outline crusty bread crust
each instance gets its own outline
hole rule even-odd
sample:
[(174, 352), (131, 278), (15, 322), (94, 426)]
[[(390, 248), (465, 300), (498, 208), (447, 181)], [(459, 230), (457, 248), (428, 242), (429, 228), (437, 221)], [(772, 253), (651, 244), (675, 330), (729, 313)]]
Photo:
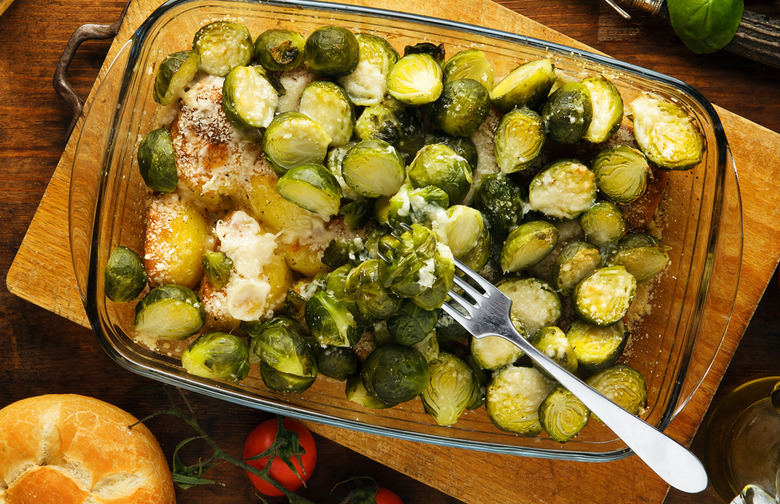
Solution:
[(131, 428), (138, 420), (120, 408), (94, 398), (73, 394), (49, 394), (24, 399), (0, 409), (0, 504), (76, 504), (175, 504), (175, 496), (171, 474), (164, 455), (155, 437), (144, 424), (138, 424)]

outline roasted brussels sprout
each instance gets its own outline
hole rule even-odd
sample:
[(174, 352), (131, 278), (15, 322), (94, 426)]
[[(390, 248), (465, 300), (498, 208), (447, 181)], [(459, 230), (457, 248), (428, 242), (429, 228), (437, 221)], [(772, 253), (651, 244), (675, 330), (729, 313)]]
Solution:
[(647, 388), (643, 377), (638, 371), (625, 364), (618, 364), (586, 379), (587, 383), (599, 392), (634, 415), (640, 415), (644, 412), (647, 401)]
[(391, 98), (375, 105), (367, 106), (360, 115), (357, 120), (354, 130), (357, 137), (362, 140), (377, 138), (385, 141), (396, 147), (405, 156), (412, 156), (424, 145), (425, 137), (423, 118), (419, 109), (415, 107), (407, 107), (397, 100)]
[(494, 86), (490, 93), (491, 102), (501, 110), (508, 111), (516, 107), (527, 107), (531, 109), (536, 109), (543, 104), (555, 81), (555, 75), (553, 65), (549, 59), (539, 59), (524, 64), (516, 68)]
[(223, 84), (223, 107), (226, 116), (231, 123), (241, 129), (264, 128), (270, 124), (274, 117), (278, 103), (278, 94), (268, 79), (262, 67), (254, 66), (237, 66), (229, 72)]
[(546, 101), (542, 111), (542, 116), (545, 126), (545, 130), (550, 139), (561, 144), (572, 144), (582, 139), (589, 127), (593, 116), (592, 104), (588, 88), (580, 82), (570, 82), (565, 84), (552, 93)]
[(216, 289), (220, 289), (226, 285), (229, 280), (233, 266), (233, 262), (224, 252), (216, 252), (208, 251), (203, 255), (202, 263), (205, 275), (210, 285)]
[(157, 71), (153, 93), (153, 96), (156, 102), (164, 106), (172, 103), (183, 94), (184, 90), (195, 77), (199, 69), (200, 63), (200, 57), (197, 52), (191, 50), (176, 52), (168, 55), (160, 65)]
[(254, 42), (254, 53), (257, 60), (265, 69), (272, 71), (287, 71), (296, 69), (303, 64), (305, 39), (301, 34), (295, 31), (284, 29), (270, 29), (261, 33)]
[(583, 137), (587, 141), (593, 143), (600, 143), (605, 141), (613, 135), (619, 128), (622, 122), (623, 114), (623, 101), (619, 91), (612, 82), (603, 76), (585, 78), (580, 82), (588, 89), (591, 100), (592, 110), (592, 119)]
[(412, 54), (425, 54), (431, 56), (437, 63), (442, 64), (445, 58), (445, 48), (443, 43), (437, 44), (426, 42), (422, 42), (412, 45), (405, 45), (403, 54), (404, 56)]
[[(571, 342), (560, 328), (556, 326), (544, 326), (535, 333), (531, 340), (532, 344), (543, 353), (562, 367), (571, 373), (576, 373), (578, 366), (578, 361)], [(545, 371), (539, 369), (543, 374), (548, 375)], [(549, 375), (548, 378), (553, 379)]]
[(690, 169), (701, 161), (703, 154), (703, 138), (698, 128), (689, 115), (678, 105), (653, 94), (643, 93), (630, 104), (634, 136), (640, 148), (650, 161), (660, 168), (675, 170), (681, 170)]
[(602, 259), (601, 254), (598, 248), (591, 244), (583, 241), (575, 241), (569, 243), (564, 246), (556, 257), (553, 265), (552, 276), (553, 285), (561, 292), (568, 295), (577, 283), (594, 270), (602, 266)]
[(505, 175), (501, 174), (488, 174), (483, 176), (473, 195), (473, 204), (483, 215), (488, 222), (492, 235), (498, 239), (504, 239), (515, 228), (520, 224), (525, 213), (525, 206), (522, 189)]
[(549, 222), (537, 220), (524, 223), (515, 228), (509, 235), (503, 245), (500, 257), (501, 267), (504, 272), (515, 272), (529, 268), (543, 260), (557, 245), (559, 233), (558, 229)]
[(197, 333), (204, 326), (206, 315), (204, 306), (192, 290), (180, 285), (167, 284), (155, 288), (150, 291), (136, 304), (134, 324), (136, 334), (141, 337), (150, 339), (177, 340), (184, 339)]
[(548, 380), (534, 368), (509, 366), (502, 369), (495, 374), (487, 388), (486, 397), (486, 407), (489, 418), (499, 429), (524, 435), (536, 435), (542, 432), (542, 426), (539, 420), (539, 407), (553, 387), (553, 382)]
[(343, 204), (339, 209), (338, 214), (344, 217), (344, 223), (349, 231), (354, 231), (365, 226), (371, 216), (371, 214), (373, 207), (372, 201), (368, 199), (362, 199), (364, 200), (353, 201)]
[(357, 321), (344, 303), (332, 294), (328, 292), (320, 290), (313, 295), (306, 303), (304, 315), (307, 327), (318, 342), (322, 345), (329, 345), (343, 347), (351, 347), (359, 340), (360, 332)]
[(430, 133), (425, 135), (424, 144), (443, 144), (448, 146), (457, 154), (467, 160), (473, 171), (477, 169), (478, 163), (478, 151), (476, 145), (469, 137), (448, 135), (449, 134), (436, 134)]
[(387, 222), (392, 228), (397, 228), (402, 224), (420, 223), (427, 225), (434, 221), (439, 221), (446, 217), (445, 210), (449, 205), (449, 197), (446, 192), (438, 187), (431, 185), (418, 188), (412, 187), (408, 184), (404, 184), (395, 195), (389, 199), (387, 211)]
[(460, 260), (474, 270), (481, 270), (488, 262), (492, 249), (492, 238), (483, 216), (479, 210), (465, 205), (453, 205), (447, 209), (447, 218), (442, 229), (446, 237), (446, 243), (451, 250), (454, 257)]
[(429, 54), (421, 53), (413, 53), (400, 58), (390, 69), (387, 75), (386, 81), (388, 93), (399, 101), (409, 105), (421, 105), (434, 102), (440, 95), (443, 89), (443, 72), (439, 63)]
[[(523, 357), (524, 353), (518, 346), (504, 338), (499, 336), (486, 336), (479, 338), (472, 338), (470, 344), (470, 354), (477, 366), (483, 369), (492, 371), (497, 370), (514, 363)], [(525, 335), (524, 329), (521, 333)]]
[(112, 252), (106, 264), (104, 273), (105, 293), (110, 300), (116, 302), (126, 302), (135, 299), (145, 288), (147, 281), (147, 275), (143, 261), (139, 254), (126, 246), (117, 246)]
[(487, 117), (490, 110), (490, 105), (487, 91), (483, 85), (476, 80), (468, 79), (457, 79), (446, 83), (438, 99), (433, 103), (431, 117), (435, 125), (449, 135), (467, 136), (477, 130)]
[(342, 146), (347, 144), (352, 136), (355, 120), (355, 116), (352, 104), (349, 100), (343, 88), (333, 82), (323, 81), (313, 81), (305, 87), (301, 96), (298, 110), (316, 121), (331, 139), (330, 146)]
[(622, 321), (608, 326), (599, 326), (580, 320), (575, 320), (567, 331), (566, 336), (570, 343), (578, 362), (579, 367), (584, 371), (590, 373), (604, 369), (614, 364), (623, 352), (628, 337), (628, 333)]
[(307, 210), (315, 213), (326, 219), (338, 213), (341, 199), (341, 189), (337, 180), (329, 170), (320, 164), (310, 163), (292, 167), (282, 175), (277, 182), (277, 191), (284, 198)]
[(526, 108), (517, 108), (502, 116), (494, 135), (494, 154), (499, 167), (504, 174), (519, 172), (531, 167), (541, 154), (546, 138), (542, 118), (535, 112)]
[(185, 349), (181, 356), (182, 366), (190, 374), (206, 378), (210, 378), (233, 382), (239, 382), (248, 376), (250, 366), (249, 361), (249, 351), (247, 345), (239, 336), (220, 332), (210, 332), (200, 336)]
[(512, 300), (511, 318), (516, 327), (520, 326), (524, 329), (529, 337), (533, 337), (541, 327), (555, 325), (562, 315), (562, 307), (560, 298), (553, 288), (546, 282), (540, 279), (529, 277), (508, 279), (499, 283), (497, 287)]
[(424, 339), (410, 346), (420, 352), (429, 363), (438, 357), (440, 352), (440, 347), (438, 337), (435, 330), (429, 333)]
[(439, 316), (439, 310), (426, 310), (420, 307), (412, 301), (408, 299), (402, 303), (400, 307), (387, 321), (387, 327), (395, 342), (404, 345), (413, 345), (421, 341), (435, 329)]
[(578, 398), (562, 386), (558, 386), (552, 390), (541, 404), (539, 410), (539, 419), (543, 428), (552, 439), (561, 443), (566, 442), (576, 437), (587, 424), (590, 417), (590, 411)]
[(339, 77), (349, 74), (357, 67), (359, 59), (359, 44), (355, 35), (346, 28), (339, 26), (326, 26), (314, 30), (307, 38), (304, 47), (304, 59), (309, 70), (314, 73), (331, 77)]
[(252, 38), (246, 26), (240, 23), (225, 21), (215, 21), (204, 26), (197, 31), (193, 40), (192, 47), (200, 55), (200, 68), (211, 75), (220, 76), (226, 76), (234, 67), (246, 65), (251, 61), (254, 51)]
[(575, 286), (572, 295), (575, 311), (586, 321), (602, 326), (611, 325), (621, 320), (628, 310), (633, 300), (636, 288), (636, 279), (622, 266), (608, 266), (596, 270), (587, 276)]
[(460, 79), (472, 79), (482, 84), (488, 92), (493, 88), (494, 71), (492, 65), (486, 56), (484, 52), (478, 49), (467, 49), (457, 53), (447, 60), (443, 66), (444, 78), (445, 83)]
[(451, 425), (455, 423), (471, 402), (477, 391), (479, 384), (475, 378), (473, 371), (466, 362), (451, 353), (440, 352), (438, 357), (429, 363), (428, 380), (420, 395), (426, 412), (440, 425)]
[(290, 393), (301, 392), (311, 386), (318, 373), (317, 362), (313, 351), (304, 337), (292, 327), (286, 319), (276, 322), (272, 318), (264, 327), (260, 334), (253, 338), (251, 345), (252, 352), (260, 358), (260, 366), (261, 376), (266, 386), (276, 391)]
[(362, 378), (360, 375), (349, 377), (346, 382), (345, 395), (348, 400), (368, 409), (382, 409), (394, 406), (394, 404), (389, 404), (368, 393), (363, 383)]
[(401, 305), (401, 299), (385, 287), (387, 274), (387, 264), (379, 259), (369, 259), (355, 266), (348, 274), (345, 281), (345, 288), (347, 295), (355, 299), (358, 308), (363, 316), (369, 319), (384, 319), (395, 313)]
[(600, 201), (595, 204), (582, 215), (580, 219), (580, 225), (583, 230), (588, 241), (594, 245), (602, 247), (617, 243), (626, 233), (627, 229), (627, 225), (620, 209), (613, 203), (604, 201)]
[(597, 154), (592, 163), (592, 168), (597, 186), (607, 199), (619, 203), (627, 204), (637, 199), (645, 192), (648, 182), (648, 178), (653, 175), (645, 157), (641, 152), (625, 145), (606, 148)]
[(595, 203), (597, 192), (594, 173), (579, 161), (571, 159), (564, 159), (549, 164), (533, 178), (529, 186), (529, 201), (531, 209), (541, 212), (547, 216), (559, 219), (573, 219), (578, 217)]
[(400, 155), (392, 145), (383, 140), (376, 138), (363, 140), (348, 150), (342, 162), (342, 175), (347, 185), (360, 195), (371, 198), (393, 195), (398, 191), (406, 178), (405, 165)]
[(661, 241), (651, 235), (640, 233), (626, 235), (618, 244), (608, 261), (608, 265), (620, 265), (633, 275), (638, 283), (647, 281), (666, 268), (669, 263), (668, 248)]
[(417, 188), (433, 185), (445, 191), (448, 195), (450, 204), (456, 204), (461, 202), (468, 192), (473, 182), (471, 168), (467, 161), (449, 147), (443, 144), (429, 144), (420, 149), (408, 168), (408, 178), (412, 185)]
[(393, 405), (413, 399), (425, 388), (428, 377), (428, 363), (423, 355), (417, 350), (409, 346), (393, 344), (378, 347), (371, 352), (363, 363), (361, 374), (362, 381), (368, 393), (384, 403)]
[(340, 347), (325, 345), (314, 345), (314, 353), (316, 358), (318, 371), (321, 374), (339, 381), (344, 381), (353, 376), (357, 376), (359, 369), (359, 365), (357, 357), (351, 349), (344, 347)]
[(146, 134), (138, 147), (138, 161), (140, 174), (148, 187), (154, 191), (165, 193), (173, 192), (178, 187), (178, 173), (171, 135), (164, 125)]
[(304, 114), (297, 112), (285, 112), (275, 117), (266, 130), (263, 136), (263, 149), (266, 157), (276, 171), (281, 174), (296, 166), (311, 163), (321, 164), (325, 160), (331, 139), (319, 123)]
[(383, 38), (375, 35), (360, 33), (356, 35), (359, 46), (359, 63), (353, 72), (340, 78), (339, 82), (344, 88), (351, 101), (357, 106), (365, 106), (378, 104), (385, 98), (387, 91), (386, 77), (391, 67), (398, 60), (399, 56), (395, 49)]

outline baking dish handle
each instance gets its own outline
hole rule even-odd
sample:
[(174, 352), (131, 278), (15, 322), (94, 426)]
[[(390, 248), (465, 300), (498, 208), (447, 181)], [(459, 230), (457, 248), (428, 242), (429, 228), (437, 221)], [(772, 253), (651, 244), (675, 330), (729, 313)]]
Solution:
[(66, 103), (70, 107), (72, 114), (72, 119), (65, 137), (69, 137), (75, 125), (83, 110), (84, 102), (74, 90), (67, 77), (67, 71), (78, 49), (83, 42), (90, 40), (101, 40), (115, 37), (118, 32), (129, 6), (128, 2), (117, 20), (112, 25), (96, 24), (86, 24), (78, 27), (71, 36), (60, 59), (55, 71), (53, 79), (53, 85), (56, 92)]

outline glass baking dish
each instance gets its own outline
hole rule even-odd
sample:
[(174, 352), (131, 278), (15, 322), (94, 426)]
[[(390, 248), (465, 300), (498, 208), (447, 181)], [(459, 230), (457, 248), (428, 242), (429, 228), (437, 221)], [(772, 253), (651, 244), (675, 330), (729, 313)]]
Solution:
[(481, 47), (493, 64), (498, 79), (522, 62), (541, 57), (550, 57), (558, 71), (578, 78), (601, 73), (617, 84), (627, 103), (641, 91), (650, 91), (677, 102), (690, 113), (705, 136), (704, 160), (692, 171), (668, 173), (668, 185), (658, 210), (664, 243), (670, 246), (671, 265), (653, 290), (650, 313), (633, 333), (624, 360), (644, 374), (648, 387), (648, 409), (642, 418), (663, 430), (698, 389), (716, 355), (728, 325), (740, 271), (742, 247), (742, 214), (735, 168), (719, 118), (711, 104), (696, 90), (673, 78), (581, 50), (487, 28), (397, 12), (319, 2), (276, 2), (250, 3), (241, 1), (175, 0), (161, 5), (122, 47), (94, 93), (81, 128), (73, 166), (70, 201), (70, 236), (75, 273), (86, 311), (100, 343), (116, 362), (135, 373), (169, 384), (258, 409), (347, 428), (404, 439), (493, 452), (573, 460), (600, 461), (619, 459), (632, 453), (620, 439), (594, 419), (576, 439), (562, 445), (544, 436), (523, 437), (494, 428), (483, 409), (465, 413), (453, 427), (437, 426), (416, 400), (386, 410), (367, 410), (345, 399), (343, 384), (321, 378), (302, 395), (287, 395), (268, 391), (255, 369), (241, 384), (230, 384), (192, 376), (184, 372), (174, 351), (165, 356), (135, 342), (132, 337), (133, 305), (107, 302), (103, 292), (104, 267), (111, 250), (119, 244), (142, 251), (147, 190), (136, 168), (135, 147), (144, 134), (157, 126), (159, 106), (151, 98), (156, 67), (168, 53), (190, 48), (192, 37), (199, 27), (212, 20), (228, 18), (245, 23), (254, 36), (271, 27), (291, 27), (305, 34), (318, 27), (333, 24), (386, 37), (396, 48), (425, 41), (445, 44), (448, 55), (469, 47)]

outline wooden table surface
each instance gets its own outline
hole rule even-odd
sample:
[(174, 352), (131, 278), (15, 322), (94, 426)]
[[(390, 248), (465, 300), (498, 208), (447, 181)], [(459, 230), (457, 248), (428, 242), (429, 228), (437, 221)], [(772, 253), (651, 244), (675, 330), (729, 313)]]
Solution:
[[(7, 272), (65, 146), (70, 114), (51, 85), (53, 71), (71, 33), (83, 23), (112, 23), (125, 5), (122, 0), (79, 0), (39, 2), (32, 0), (17, 0), (0, 18), (0, 220), (5, 228), (0, 235), (0, 271)], [(710, 101), (776, 132), (780, 132), (780, 71), (739, 59), (724, 52), (703, 57), (689, 53), (662, 21), (641, 15), (630, 21), (621, 20), (600, 0), (500, 0), (503, 5), (616, 58), (677, 77), (699, 89)], [(146, 389), (154, 383), (120, 368), (99, 348), (92, 332), (1, 290), (0, 295), (0, 407), (27, 396), (48, 393), (79, 393), (104, 399), (142, 417), (167, 406), (163, 393)], [(320, 464), (304, 494), (317, 502), (336, 502), (327, 496), (335, 483), (360, 475), (372, 476), (384, 486), (394, 489), (406, 503), (442, 504), (460, 501), (319, 436)], [(780, 289), (775, 272), (714, 398), (713, 405), (728, 391), (750, 379), (780, 374), (780, 332), (778, 328)], [(261, 412), (189, 394), (201, 422), (223, 448), (239, 454), (245, 436), (257, 422), (267, 417)], [(197, 488), (178, 492), (180, 503), (200, 503), (212, 498), (221, 503), (259, 502), (242, 472), (228, 465), (210, 473), (225, 486)], [(87, 96), (108, 49), (108, 40), (84, 44), (70, 68), (69, 77), (80, 95)], [(177, 420), (162, 418), (148, 423), (170, 456), (177, 442), (190, 435)], [(672, 490), (664, 502), (670, 504), (719, 502), (712, 491), (692, 496)], [(746, 7), (780, 17), (779, 2), (746, 1)], [(693, 450), (701, 453), (701, 432), (693, 442)]]

